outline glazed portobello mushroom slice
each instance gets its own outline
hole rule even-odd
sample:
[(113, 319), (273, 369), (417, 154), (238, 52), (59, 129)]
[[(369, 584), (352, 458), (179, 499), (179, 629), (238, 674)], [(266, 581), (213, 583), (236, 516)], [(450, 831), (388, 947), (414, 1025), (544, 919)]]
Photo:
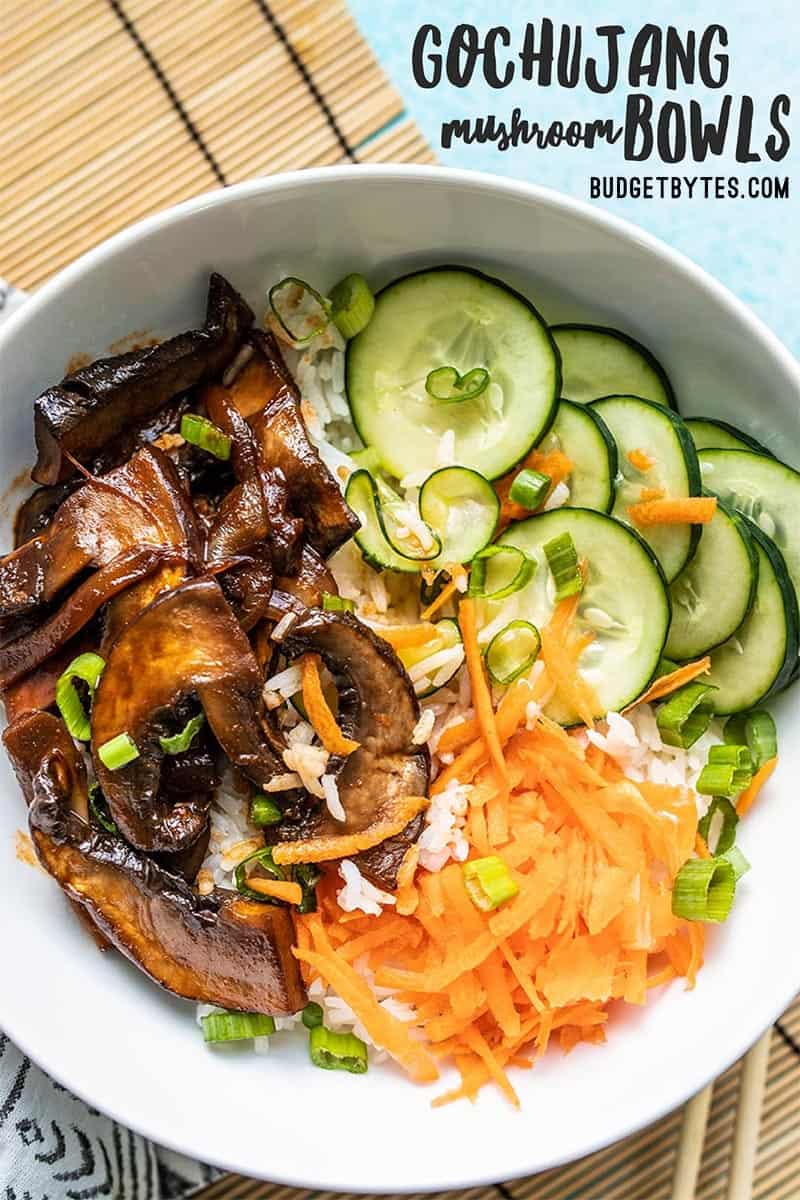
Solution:
[[(127, 626), (112, 645), (92, 705), (92, 753), (96, 775), (115, 822), (129, 842), (143, 851), (177, 851), (196, 841), (207, 821), (207, 797), (176, 800), (162, 788), (163, 751), (158, 738), (173, 732), (174, 714), (185, 699), (196, 696), (206, 715), (211, 731), (230, 761), (260, 787), (286, 769), (277, 750), (270, 745), (260, 724), (262, 675), (247, 639), (214, 578), (200, 577), (162, 595)], [(100, 757), (100, 748), (121, 733), (127, 733), (138, 749), (138, 758), (115, 770), (109, 770)]]
[(71, 476), (76, 470), (68, 455), (86, 464), (111, 441), (151, 416), (179, 394), (220, 374), (237, 354), (253, 322), (253, 313), (244, 300), (221, 275), (213, 273), (210, 277), (204, 328), (180, 334), (159, 344), (97, 361), (67, 376), (56, 386), (48, 389), (34, 401), (34, 426), (38, 458), (31, 475), (36, 482), (51, 485)]
[(79, 585), (56, 611), (30, 632), (26, 632), (0, 648), (0, 688), (5, 688), (21, 680), (63, 647), (83, 629), (103, 606), (108, 605), (110, 618), (115, 604), (122, 604), (124, 613), (131, 612), (132, 600), (141, 598), (141, 590), (153, 580), (152, 588), (162, 590), (158, 581), (182, 568), (184, 560), (170, 547), (146, 546), (126, 550)]
[(30, 796), (29, 827), (39, 861), (107, 939), (155, 982), (181, 997), (226, 1008), (289, 1015), (303, 1007), (307, 997), (293, 952), (294, 928), (288, 907), (245, 901), (235, 893), (219, 890), (201, 899), (180, 875), (167, 870), (125, 843), (122, 838), (91, 826), (75, 810), (76, 792), (86, 803), (85, 774), (63, 726), (51, 717), (34, 750), (30, 745), (30, 720), (23, 727), (11, 726), (3, 737), (20, 779)]
[(349, 613), (314, 611), (297, 621), (281, 646), (290, 659), (310, 652), (319, 654), (336, 681), (339, 698), (338, 721), (344, 735), (360, 743), (357, 749), (344, 759), (331, 759), (327, 771), (338, 774), (338, 792), (347, 820), (339, 822), (319, 806), (293, 828), (289, 821), (273, 827), (278, 843), (274, 850), (276, 863), (326, 861), (366, 851), (404, 832), (426, 804), (430, 765), (427, 748), (413, 744), (413, 734), (420, 715), (419, 704), (405, 670), (390, 646)]
[[(138, 451), (128, 463), (104, 476), (91, 479), (64, 501), (43, 531), (0, 560), (0, 619), (26, 612), (54, 599), (62, 588), (83, 571), (108, 565), (124, 551), (145, 545), (172, 546), (190, 563), (200, 558), (200, 545), (194, 515), (171, 462), (159, 449), (147, 448)], [(141, 606), (140, 596), (134, 606)]]
[(231, 462), (237, 482), (223, 499), (208, 530), (206, 542), (206, 561), (215, 566), (243, 554), (248, 555), (251, 561), (224, 573), (222, 580), (224, 592), (234, 607), (244, 628), (249, 630), (264, 616), (272, 589), (272, 564), (283, 570), (291, 568), (298, 557), (304, 522), (288, 514), (286, 482), (279, 472), (267, 472), (262, 466), (260, 454), (251, 429), (223, 388), (210, 389), (206, 407), (210, 417), (232, 440)]

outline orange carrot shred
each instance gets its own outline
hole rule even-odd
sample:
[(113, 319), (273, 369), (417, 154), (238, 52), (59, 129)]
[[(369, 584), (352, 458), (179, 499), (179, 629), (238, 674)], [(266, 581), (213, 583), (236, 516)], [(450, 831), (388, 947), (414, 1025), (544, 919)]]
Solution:
[(250, 876), (247, 881), (247, 886), (253, 890), (265, 896), (296, 905), (301, 903), (303, 895), (301, 884), (294, 882), (268, 879)]
[(308, 718), (324, 747), (329, 753), (347, 756), (359, 748), (359, 743), (345, 736), (342, 732), (323, 694), (319, 670), (321, 660), (318, 654), (306, 653), (301, 660), (302, 686), (303, 702)]
[(656, 499), (639, 502), (628, 507), (628, 516), (637, 526), (644, 527), (663, 524), (706, 524), (713, 519), (717, 506), (717, 498), (713, 497), (690, 497), (683, 499)]
[(451, 579), (442, 589), (438, 596), (420, 613), (421, 619), (426, 622), (460, 591), (459, 582), (463, 580), (467, 573), (463, 566), (459, 565), (449, 568)]
[(639, 698), (626, 708), (625, 712), (639, 703), (649, 703), (670, 694), (699, 676), (708, 672), (710, 668), (710, 658), (707, 656), (702, 659), (684, 665), (671, 672), (656, 679)]
[(388, 642), (396, 649), (404, 649), (423, 645), (436, 637), (436, 627), (427, 621), (421, 623), (405, 625), (372, 625), (373, 631), (384, 640)]
[(698, 832), (695, 839), (695, 850), (698, 857), (704, 859), (708, 859), (712, 857), (705, 840)]
[(627, 458), (630, 464), (639, 472), (644, 473), (650, 470), (655, 464), (656, 460), (652, 456), (642, 449), (634, 448), (627, 453)]
[(778, 763), (778, 758), (776, 756), (763, 763), (754, 776), (751, 782), (739, 798), (736, 807), (739, 817), (744, 816), (750, 809), (756, 800), (762, 788), (774, 771)]
[(482, 737), (488, 754), (502, 782), (507, 786), (508, 774), (501, 743), (498, 734), (490, 691), (484, 671), (483, 661), (477, 639), (476, 619), (474, 601), (466, 596), (460, 603), (458, 620), (462, 635), (466, 662), (471, 686), (473, 703), (481, 729)]

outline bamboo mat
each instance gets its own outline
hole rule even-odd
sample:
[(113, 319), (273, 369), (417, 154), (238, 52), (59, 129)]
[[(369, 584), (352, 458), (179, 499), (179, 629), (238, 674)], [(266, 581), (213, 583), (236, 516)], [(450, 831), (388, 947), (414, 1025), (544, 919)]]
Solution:
[[(33, 289), (90, 247), (139, 218), (210, 188), (266, 173), (340, 162), (430, 162), (434, 157), (354, 25), (343, 0), (0, 0), (0, 77), (3, 81), (0, 135), (0, 274), (19, 287)], [(678, 1112), (636, 1136), (576, 1164), (526, 1180), (450, 1195), (461, 1200), (668, 1200), (680, 1121)], [(754, 1191), (755, 1200), (800, 1199), (800, 1001), (775, 1026)], [(739, 1067), (733, 1067), (716, 1085), (697, 1200), (724, 1200)], [(205, 1200), (324, 1200), (326, 1194), (302, 1192), (229, 1176), (197, 1195)]]
[(139, 218), (214, 187), (278, 171), (350, 161), (430, 162), (433, 156), (355, 26), (343, 0), (0, 0), (0, 78), (3, 82), (0, 133), (0, 274), (20, 288), (34, 288), (89, 248)]

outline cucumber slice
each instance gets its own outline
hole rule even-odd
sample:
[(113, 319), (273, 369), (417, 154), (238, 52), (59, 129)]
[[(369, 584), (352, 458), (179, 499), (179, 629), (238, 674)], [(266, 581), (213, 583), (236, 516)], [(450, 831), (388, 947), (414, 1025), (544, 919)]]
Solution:
[[(487, 644), (496, 631), (513, 619), (529, 620), (541, 630), (548, 622), (554, 607), (554, 586), (544, 550), (545, 543), (564, 533), (570, 533), (579, 557), (588, 564), (588, 577), (578, 605), (575, 627), (578, 632), (592, 631), (594, 639), (581, 656), (578, 667), (594, 689), (599, 703), (597, 716), (624, 708), (646, 688), (658, 667), (670, 621), (670, 603), (663, 572), (649, 547), (634, 531), (612, 517), (585, 509), (559, 508), (510, 525), (497, 544), (514, 546), (536, 560), (539, 567), (527, 586), (504, 601), (481, 601), (482, 639)], [(577, 716), (556, 699), (549, 704), (547, 714), (563, 724), (574, 724)]]
[[(409, 572), (425, 567), (437, 570), (441, 567), (469, 561), (488, 544), (494, 534), (500, 510), (499, 500), (491, 484), (478, 473), (464, 467), (447, 467), (436, 471), (425, 480), (419, 493), (418, 505), (397, 495), (379, 476), (376, 480), (364, 469), (352, 473), (344, 497), (359, 519), (361, 527), (354, 537), (365, 559), (374, 567)], [(408, 535), (409, 529), (429, 539), (430, 544), (423, 546), (418, 540), (414, 545)]]
[(754, 708), (768, 696), (784, 687), (791, 681), (798, 659), (800, 628), (796, 594), (783, 556), (773, 542), (753, 522), (748, 522), (748, 530), (755, 544), (758, 557), (758, 585), (754, 605), (748, 617), (734, 635), (711, 654), (711, 670), (705, 679), (718, 690), (708, 693), (708, 701), (718, 715), (728, 715)]
[(562, 394), (575, 402), (584, 403), (610, 395), (635, 395), (677, 410), (675, 396), (666, 372), (648, 349), (628, 335), (609, 327), (572, 323), (555, 325), (550, 329), (562, 359)]
[(730, 506), (750, 519), (775, 543), (782, 554), (796, 591), (800, 595), (800, 473), (776, 459), (749, 451), (716, 449), (704, 449), (699, 456), (704, 486)]
[(617, 450), (613, 437), (599, 414), (591, 407), (562, 399), (559, 403), (554, 421), (539, 448), (545, 451), (561, 449), (574, 466), (569, 478), (570, 499), (566, 503), (571, 507), (584, 507), (607, 513), (613, 508), (615, 491), (614, 481), (617, 473)]
[[(629, 524), (628, 507), (640, 500), (642, 487), (660, 488), (671, 498), (684, 498), (700, 494), (701, 480), (697, 455), (692, 440), (679, 416), (662, 405), (634, 396), (610, 396), (592, 403), (592, 407), (603, 419), (617, 444), (619, 469), (612, 515)], [(681, 572), (695, 551), (700, 537), (700, 528), (692, 525), (674, 525), (638, 530), (656, 554), (670, 583)], [(641, 450), (655, 462), (648, 471), (640, 471), (631, 464), (627, 454)]]
[[(364, 331), (348, 343), (346, 363), (347, 394), (353, 421), (365, 445), (375, 448), (387, 470), (399, 478), (435, 471), (441, 437), (453, 430), (455, 437), (455, 460), (493, 480), (510, 470), (542, 436), (552, 420), (560, 388), (559, 358), (546, 325), (530, 302), (499, 281), (464, 267), (450, 266), (420, 272), (395, 281), (377, 295), (374, 316)], [(478, 397), (451, 403), (438, 402), (427, 393), (425, 383), (432, 370), (451, 365), (462, 377), (478, 366), (488, 370), (492, 382)]]
[(715, 517), (703, 529), (696, 554), (670, 587), (672, 606), (672, 620), (665, 648), (666, 657), (678, 661), (687, 661), (699, 658), (731, 637), (742, 624), (753, 606), (758, 582), (758, 557), (744, 518), (719, 502)]
[(346, 502), (359, 519), (361, 529), (353, 535), (366, 562), (377, 570), (389, 569), (407, 573), (418, 573), (419, 567), (415, 561), (397, 553), (385, 535), (380, 503), (375, 483), (368, 470), (359, 469), (350, 476), (345, 492)]
[(710, 448), (745, 450), (764, 455), (774, 457), (772, 453), (754, 438), (729, 423), (719, 420), (707, 418), (687, 418), (684, 422), (692, 437), (697, 451)]
[(446, 467), (433, 472), (424, 482), (419, 494), (419, 511), (423, 521), (435, 531), (441, 540), (442, 548), (439, 558), (427, 565), (434, 567), (468, 562), (492, 540), (500, 513), (500, 502), (491, 484), (478, 472), (462, 467)]
[(424, 698), (431, 695), (451, 681), (464, 663), (463, 647), (460, 656), (449, 654), (449, 660), (432, 666), (424, 674), (420, 674), (420, 664), (429, 660), (435, 664), (435, 657), (447, 658), (445, 653), (463, 645), (457, 621), (452, 618), (443, 618), (435, 623), (435, 636), (423, 645), (400, 649), (397, 653), (410, 676), (418, 698)]

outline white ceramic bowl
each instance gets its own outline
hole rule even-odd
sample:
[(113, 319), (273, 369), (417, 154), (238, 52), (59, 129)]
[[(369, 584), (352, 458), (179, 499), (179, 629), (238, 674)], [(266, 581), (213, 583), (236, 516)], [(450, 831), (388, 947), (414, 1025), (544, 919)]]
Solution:
[[(729, 923), (709, 937), (708, 960), (693, 994), (675, 983), (644, 1009), (615, 1013), (607, 1047), (578, 1047), (567, 1059), (553, 1051), (534, 1071), (520, 1075), (521, 1113), (487, 1088), (476, 1103), (430, 1109), (435, 1089), (419, 1089), (389, 1066), (359, 1078), (313, 1070), (297, 1040), (276, 1038), (268, 1057), (204, 1049), (190, 1006), (162, 992), (118, 955), (101, 956), (74, 920), (54, 883), (15, 858), (14, 832), (24, 824), (22, 801), (4, 755), (0, 767), (1, 1027), (58, 1080), (103, 1110), (161, 1143), (246, 1174), (310, 1188), (383, 1192), (437, 1189), (506, 1179), (562, 1163), (622, 1137), (671, 1110), (742, 1054), (800, 987), (798, 838), (800, 823), (795, 786), (800, 767), (800, 689), (779, 700), (782, 763), (767, 796), (744, 825), (740, 840), (752, 864)], [(690, 262), (636, 228), (556, 193), (474, 173), (424, 168), (360, 167), (309, 171), (220, 190), (146, 220), (94, 250), (39, 291), (0, 332), (0, 479), (8, 485), (32, 459), (32, 400), (78, 350), (95, 356), (133, 329), (167, 335), (201, 320), (208, 270), (219, 269), (261, 310), (266, 283), (287, 269), (325, 288), (349, 270), (361, 270), (376, 284), (416, 267), (441, 262), (473, 263), (521, 287), (550, 319), (595, 319), (626, 329), (652, 347), (672, 377), (683, 413), (727, 417), (792, 461), (800, 458), (800, 367), (741, 303)]]

